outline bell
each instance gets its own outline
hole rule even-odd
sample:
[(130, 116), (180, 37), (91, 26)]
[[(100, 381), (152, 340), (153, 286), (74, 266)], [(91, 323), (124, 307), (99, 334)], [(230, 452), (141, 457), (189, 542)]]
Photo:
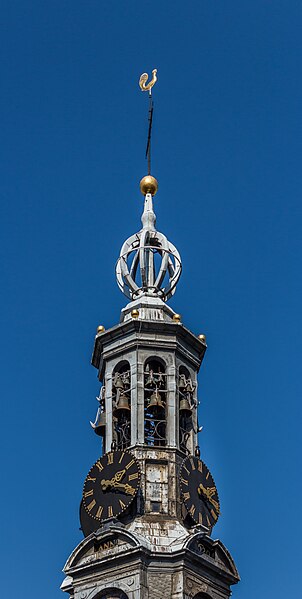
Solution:
[(114, 376), (113, 384), (116, 389), (124, 389), (124, 386), (121, 377), (120, 373), (116, 372)]
[(181, 413), (181, 415), (189, 417), (192, 415), (192, 410), (189, 402), (187, 398), (183, 398), (182, 400), (181, 398), (179, 410)]
[(186, 391), (190, 393), (193, 393), (194, 389), (193, 384), (191, 379), (189, 379), (191, 378), (187, 379), (186, 384)]
[(152, 411), (157, 408), (159, 408), (164, 409), (165, 407), (162, 401), (160, 394), (159, 395), (157, 388), (156, 391), (154, 391), (150, 397), (150, 400), (147, 406), (147, 410)]
[(106, 424), (106, 414), (105, 412), (101, 412), (100, 408), (97, 413), (96, 419), (94, 423), (93, 424), (90, 420), (90, 424), (96, 434), (103, 437), (105, 436)]
[(156, 376), (156, 380), (158, 385), (161, 386), (164, 382), (164, 378), (163, 374), (159, 369), (159, 371)]
[(121, 393), (119, 397), (118, 401), (113, 411), (113, 415), (116, 416), (122, 411), (130, 411), (129, 400), (127, 396), (123, 393)]
[(154, 380), (153, 370), (149, 370), (151, 371), (148, 371), (148, 376), (145, 383), (146, 386), (153, 385), (155, 381)]
[(184, 374), (181, 374), (179, 378), (179, 389), (182, 390), (186, 388), (186, 379)]

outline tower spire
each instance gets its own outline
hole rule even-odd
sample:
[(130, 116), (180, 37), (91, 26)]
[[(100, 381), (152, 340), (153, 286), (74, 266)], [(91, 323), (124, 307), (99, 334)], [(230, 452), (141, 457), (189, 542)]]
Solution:
[(142, 91), (148, 91), (149, 99), (149, 105), (148, 122), (149, 124), (148, 129), (148, 133), (146, 149), (145, 157), (148, 162), (148, 175), (151, 176), (151, 138), (152, 132), (153, 114), (154, 104), (152, 96), (152, 89), (157, 80), (157, 69), (153, 69), (152, 74), (152, 78), (148, 84), (147, 83), (148, 77), (148, 73), (143, 73), (140, 77), (139, 81), (139, 85)]
[(140, 79), (141, 90), (149, 92), (149, 127), (147, 147), (148, 173), (140, 182), (140, 189), (144, 197), (142, 228), (126, 240), (122, 247), (116, 269), (118, 286), (131, 301), (122, 311), (119, 324), (105, 330), (103, 326), (97, 327), (92, 360), (102, 387), (97, 399), (99, 405), (95, 421), (91, 423), (92, 429), (102, 440), (102, 456), (98, 457), (86, 476), (80, 507), (81, 528), (85, 537), (73, 551), (64, 568), (66, 577), (61, 587), (72, 598), (93, 599), (152, 599), (167, 597), (175, 599), (205, 597), (228, 599), (231, 593), (230, 586), (238, 582), (239, 576), (232, 558), (222, 543), (211, 538), (211, 532), (220, 515), (219, 497), (214, 480), (206, 465), (200, 458), (198, 408), (197, 376), (206, 350), (205, 336), (195, 334), (182, 324), (180, 316), (164, 303), (174, 292), (181, 273), (181, 260), (177, 250), (162, 233), (157, 231), (153, 200), (158, 188), (157, 180), (151, 175), (152, 87), (157, 79), (155, 69), (150, 83), (145, 72)]
[(164, 301), (168, 300), (175, 292), (177, 283), (180, 277), (182, 267), (180, 255), (175, 246), (168, 240), (164, 234), (155, 229), (156, 218), (153, 208), (153, 196), (157, 189), (157, 180), (150, 176), (145, 176), (140, 183), (141, 192), (145, 195), (144, 210), (141, 218), (143, 226), (141, 230), (127, 239), (122, 246), (116, 268), (116, 277), (119, 288), (129, 299), (134, 300), (144, 295), (159, 298)]
[(166, 301), (174, 294), (181, 272), (182, 267), (180, 255), (174, 245), (168, 241), (165, 235), (155, 229), (156, 218), (153, 208), (153, 197), (158, 191), (158, 182), (151, 174), (151, 140), (153, 111), (152, 88), (157, 80), (157, 69), (153, 69), (152, 78), (148, 84), (148, 73), (143, 73), (139, 80), (140, 90), (149, 92), (149, 126), (146, 153), (148, 160), (148, 175), (142, 178), (140, 182), (140, 189), (145, 198), (143, 214), (141, 218), (143, 227), (139, 232), (128, 238), (122, 246), (116, 269), (116, 277), (119, 288), (125, 295), (133, 301), (143, 296), (149, 296)]

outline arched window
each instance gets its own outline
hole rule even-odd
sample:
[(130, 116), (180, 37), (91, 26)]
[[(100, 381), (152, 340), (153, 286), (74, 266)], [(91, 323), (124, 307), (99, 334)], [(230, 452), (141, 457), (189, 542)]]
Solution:
[(144, 395), (145, 417), (145, 444), (152, 446), (166, 446), (166, 408), (167, 386), (167, 379), (164, 362), (158, 358), (151, 358), (146, 361), (144, 368)]
[(102, 449), (103, 453), (105, 452), (106, 440), (106, 423), (105, 400), (105, 389), (104, 384), (100, 390), (99, 395), (96, 399), (99, 401), (99, 405), (94, 423), (90, 421), (90, 424), (96, 434), (102, 438)]
[(110, 588), (103, 591), (99, 594), (97, 595), (96, 599), (128, 599), (128, 597), (124, 592), (119, 589)]
[(113, 413), (114, 439), (116, 443), (117, 449), (126, 449), (131, 443), (131, 375), (130, 364), (126, 361), (121, 361), (114, 369), (112, 375), (112, 391)]
[(182, 451), (186, 453), (188, 452), (187, 445), (193, 426), (193, 420), (192, 418), (193, 408), (196, 407), (194, 402), (193, 395), (195, 388), (190, 377), (189, 371), (182, 364), (179, 369), (178, 388), (179, 425), (179, 446)]

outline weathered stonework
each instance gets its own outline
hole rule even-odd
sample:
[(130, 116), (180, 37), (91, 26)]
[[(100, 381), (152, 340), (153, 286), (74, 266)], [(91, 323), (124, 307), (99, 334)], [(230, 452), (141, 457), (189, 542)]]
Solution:
[[(92, 599), (107, 589), (118, 589), (126, 594), (129, 599), (180, 599), (186, 596), (192, 598), (199, 593), (203, 592), (214, 599), (228, 598), (230, 594), (230, 585), (238, 582), (238, 573), (232, 559), (220, 541), (213, 541), (203, 533), (190, 534), (185, 529), (177, 531), (177, 524), (171, 521), (171, 528), (167, 530), (169, 544), (161, 545), (161, 526), (154, 526), (153, 532), (149, 532), (148, 539), (144, 533), (144, 522), (141, 527), (137, 526), (135, 532), (120, 526), (110, 525), (83, 540), (69, 558), (64, 569), (67, 575), (61, 589), (69, 592), (71, 597)], [(173, 532), (178, 532), (177, 537)]]
[[(181, 269), (181, 263), (177, 250), (156, 230), (151, 197), (146, 197), (142, 231), (125, 242), (117, 268), (118, 284), (133, 300), (123, 309), (120, 324), (106, 331), (102, 329), (96, 334), (92, 362), (105, 391), (99, 398), (101, 405), (100, 412), (105, 421), (102, 425), (105, 452), (113, 451), (117, 443), (118, 435), (116, 427), (118, 408), (116, 374), (127, 377), (127, 386), (123, 388), (124, 409), (129, 415), (127, 444), (118, 449), (127, 449), (136, 457), (142, 476), (135, 475), (140, 488), (130, 510), (117, 520), (113, 518), (102, 522), (99, 529), (82, 540), (69, 557), (64, 568), (66, 576), (61, 588), (73, 599), (225, 599), (231, 595), (231, 586), (238, 582), (239, 576), (231, 556), (220, 541), (211, 539), (209, 529), (202, 525), (193, 526), (180, 491), (180, 468), (187, 455), (198, 455), (197, 376), (206, 350), (205, 337), (198, 338), (180, 322), (180, 317), (162, 301), (173, 294)], [(155, 406), (163, 409), (162, 432), (148, 438), (150, 417), (145, 415)], [(125, 256), (130, 248), (134, 249), (136, 257), (133, 268), (129, 271)], [(160, 247), (161, 269), (159, 275), (155, 276), (154, 252)], [(148, 378), (152, 371), (163, 387), (148, 389)], [(139, 263), (142, 281), (146, 278), (146, 284), (139, 288), (134, 278)], [(189, 414), (190, 426), (186, 429), (182, 424), (186, 410)], [(189, 383), (188, 395), (181, 394), (181, 385)], [(151, 430), (155, 430), (156, 417), (151, 415)], [(113, 486), (117, 481), (113, 478), (105, 483)], [(161, 365), (156, 371), (150, 364)], [(157, 245), (148, 245), (153, 238)], [(164, 279), (169, 273), (169, 285)]]

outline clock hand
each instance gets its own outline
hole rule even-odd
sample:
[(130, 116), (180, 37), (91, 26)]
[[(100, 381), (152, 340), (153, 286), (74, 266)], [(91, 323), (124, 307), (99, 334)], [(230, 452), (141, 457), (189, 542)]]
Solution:
[(118, 482), (122, 479), (126, 472), (126, 468), (122, 470), (118, 471), (113, 478), (109, 480), (107, 479), (102, 479), (100, 483), (103, 491), (107, 489), (109, 487), (114, 486), (116, 482)]
[(124, 476), (126, 472), (126, 469), (122, 469), (124, 470), (121, 470), (117, 472), (116, 473), (112, 480), (116, 480), (114, 481), (119, 482)]
[(128, 484), (123, 484), (118, 481), (116, 481), (114, 477), (110, 480), (102, 479), (100, 484), (101, 484), (102, 491), (106, 491), (109, 487), (109, 489), (120, 490), (124, 490), (125, 493), (134, 496), (136, 492), (136, 489)]
[(123, 489), (125, 493), (134, 496), (136, 492), (136, 489), (128, 484), (124, 484), (120, 483), (116, 482), (118, 483), (114, 483), (113, 487), (114, 489), (123, 491)]
[(219, 505), (217, 501), (212, 498), (212, 497), (215, 493), (216, 490), (215, 487), (211, 487), (205, 488), (201, 482), (197, 490), (199, 495), (203, 494), (207, 501), (211, 503), (214, 506), (218, 513), (219, 513)]

